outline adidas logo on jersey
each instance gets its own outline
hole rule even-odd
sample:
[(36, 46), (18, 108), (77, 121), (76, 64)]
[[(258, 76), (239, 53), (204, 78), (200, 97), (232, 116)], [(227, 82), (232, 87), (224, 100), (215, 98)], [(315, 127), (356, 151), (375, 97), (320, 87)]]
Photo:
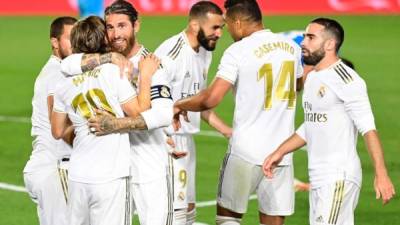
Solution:
[(322, 215), (320, 215), (320, 216), (316, 218), (316, 222), (320, 223), (324, 223), (324, 221)]
[(188, 72), (187, 71), (184, 77), (185, 78), (190, 78), (190, 73)]

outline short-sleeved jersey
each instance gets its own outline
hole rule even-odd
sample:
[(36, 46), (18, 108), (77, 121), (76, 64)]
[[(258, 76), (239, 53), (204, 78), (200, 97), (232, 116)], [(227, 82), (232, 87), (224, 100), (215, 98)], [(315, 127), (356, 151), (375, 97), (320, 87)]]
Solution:
[(370, 130), (375, 129), (374, 119), (368, 97), (365, 83), (356, 72), (339, 60), (339, 61), (328, 68), (323, 70), (310, 72), (305, 83), (303, 96), (304, 122), (297, 132), (307, 143), (309, 175), (312, 186), (316, 187), (333, 180), (339, 180), (343, 179), (350, 180), (359, 185), (361, 184), (361, 170), (360, 161), (356, 151), (357, 137), (357, 130), (363, 134)]
[(92, 70), (79, 75), (67, 78), (56, 90), (54, 106), (53, 111), (61, 113), (67, 113), (74, 127), (75, 133), (75, 138), (73, 144), (73, 150), (70, 160), (69, 177), (72, 181), (87, 183), (101, 183), (110, 181), (120, 177), (128, 176), (130, 172), (130, 168), (129, 155), (130, 151), (129, 144), (129, 138), (127, 134), (112, 134), (104, 136), (96, 136), (89, 132), (87, 121), (94, 114), (93, 110), (96, 108), (105, 110), (117, 117), (125, 116), (120, 105), (136, 97), (136, 92), (128, 80), (120, 78), (118, 66), (110, 64), (105, 64)]
[[(153, 129), (145, 131), (132, 131), (129, 133), (131, 148), (132, 181), (135, 183), (145, 183), (159, 178), (166, 175), (166, 170), (168, 163), (168, 148), (166, 142), (166, 136), (162, 127)], [(172, 104), (173, 104), (170, 91), (170, 85), (174, 68), (167, 58), (161, 58), (162, 64), (161, 68), (153, 75), (151, 86), (151, 103), (153, 108), (157, 106), (170, 106), (172, 111)], [(143, 46), (136, 55), (130, 58), (130, 61), (137, 67), (140, 56), (148, 55), (148, 51)], [(142, 115), (147, 122), (147, 116), (145, 111)]]
[[(173, 79), (171, 84), (172, 92), (172, 96), (174, 101), (192, 96), (204, 89), (207, 85), (207, 76), (212, 58), (212, 53), (200, 46), (198, 53), (192, 48), (184, 31), (166, 40), (156, 49), (155, 54), (161, 57), (167, 57), (176, 65)], [(200, 112), (188, 112), (188, 117), (190, 122), (182, 121), (181, 122), (182, 127), (175, 133), (184, 134), (193, 134), (200, 131)], [(172, 128), (167, 130), (173, 130)]]
[(49, 119), (47, 99), (48, 95), (52, 95), (54, 87), (60, 80), (65, 79), (61, 72), (60, 60), (57, 56), (52, 55), (36, 79), (34, 89), (34, 95), (32, 101), (32, 118), (31, 116), (32, 125), (31, 134), (34, 139), (32, 144), (33, 150), (29, 161), (24, 169), (24, 172), (32, 172), (50, 167), (55, 168), (57, 164), (57, 160), (63, 157), (68, 157), (70, 153), (71, 149), (68, 145), (61, 140), (59, 141), (54, 139), (51, 133), (51, 127)]
[[(168, 161), (166, 138), (163, 128), (156, 127), (152, 127), (147, 131), (133, 131), (129, 133), (129, 138), (131, 146), (131, 151), (132, 181), (138, 183), (147, 182), (158, 178), (165, 175)], [(154, 112), (161, 108), (165, 109), (170, 108), (172, 113), (173, 104), (170, 89), (170, 83), (174, 77), (175, 65), (169, 57), (161, 57), (162, 65), (160, 69), (152, 76), (151, 89), (151, 99), (152, 109), (141, 113), (141, 114), (149, 128), (149, 126), (155, 114)], [(62, 61), (62, 71), (68, 76), (75, 76), (77, 72), (81, 72), (80, 63), (82, 58), (82, 54), (73, 54)], [(149, 52), (143, 45), (136, 54), (129, 59), (134, 65), (134, 82), (137, 82), (139, 78), (138, 63), (141, 57), (147, 55)], [(148, 113), (148, 111), (153, 111), (153, 113)], [(136, 88), (140, 89), (140, 86)]]
[[(263, 159), (273, 151), (287, 138), (294, 132), (294, 122), (296, 99), (296, 79), (302, 75), (301, 56), (300, 48), (291, 40), (282, 37), (267, 30), (260, 30), (231, 45), (224, 53), (218, 68), (217, 77), (232, 83), (235, 102), (235, 106), (232, 136), (230, 140), (230, 153), (236, 155), (249, 162), (260, 165), (263, 163)], [(291, 164), (291, 155), (287, 155), (281, 164)]]

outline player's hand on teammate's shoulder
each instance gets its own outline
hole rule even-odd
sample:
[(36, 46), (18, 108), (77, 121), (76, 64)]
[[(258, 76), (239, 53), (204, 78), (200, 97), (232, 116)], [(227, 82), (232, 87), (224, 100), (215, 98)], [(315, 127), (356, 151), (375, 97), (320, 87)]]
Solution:
[(157, 56), (152, 53), (149, 53), (149, 54), (141, 58), (139, 62), (138, 68), (140, 73), (140, 76), (142, 79), (149, 78), (151, 79), (152, 76), (157, 70), (160, 66), (161, 61), (160, 60)]
[(115, 117), (111, 114), (103, 110), (101, 110), (95, 109), (95, 116), (90, 118), (89, 118), (88, 122), (89, 130), (97, 136), (107, 135), (108, 134), (115, 132)]
[(387, 174), (383, 174), (385, 175), (375, 175), (374, 184), (374, 186), (376, 194), (376, 199), (380, 199), (381, 198), (384, 205), (388, 203), (395, 195), (395, 190), (393, 184), (391, 180)]
[(131, 81), (133, 77), (133, 73), (134, 67), (133, 63), (131, 61), (121, 54), (116, 52), (112, 52), (111, 55), (111, 62), (119, 67), (120, 71), (121, 78), (126, 77)]

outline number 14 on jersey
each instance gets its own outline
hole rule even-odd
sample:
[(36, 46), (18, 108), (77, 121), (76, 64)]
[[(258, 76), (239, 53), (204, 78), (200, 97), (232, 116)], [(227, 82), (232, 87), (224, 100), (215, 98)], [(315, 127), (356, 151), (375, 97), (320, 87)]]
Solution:
[(277, 77), (277, 85), (274, 85), (274, 80), (272, 64), (270, 63), (263, 64), (259, 70), (258, 69), (257, 81), (264, 80), (265, 90), (264, 109), (269, 111), (272, 107), (273, 97), (281, 101), (288, 101), (288, 109), (292, 109), (295, 107), (296, 97), (294, 67), (294, 61), (283, 61)]

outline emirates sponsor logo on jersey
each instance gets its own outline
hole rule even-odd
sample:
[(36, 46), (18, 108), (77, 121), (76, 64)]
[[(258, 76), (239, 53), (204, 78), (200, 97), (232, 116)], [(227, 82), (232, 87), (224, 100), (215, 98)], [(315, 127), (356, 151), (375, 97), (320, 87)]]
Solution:
[(192, 84), (187, 88), (184, 88), (189, 90), (183, 91), (181, 93), (181, 98), (185, 98), (190, 97), (197, 94), (200, 90), (200, 83), (196, 82)]
[(312, 104), (306, 101), (303, 105), (304, 111), (305, 121), (308, 122), (314, 122), (323, 123), (328, 121), (328, 117), (326, 113), (323, 113), (313, 112), (312, 108)]

